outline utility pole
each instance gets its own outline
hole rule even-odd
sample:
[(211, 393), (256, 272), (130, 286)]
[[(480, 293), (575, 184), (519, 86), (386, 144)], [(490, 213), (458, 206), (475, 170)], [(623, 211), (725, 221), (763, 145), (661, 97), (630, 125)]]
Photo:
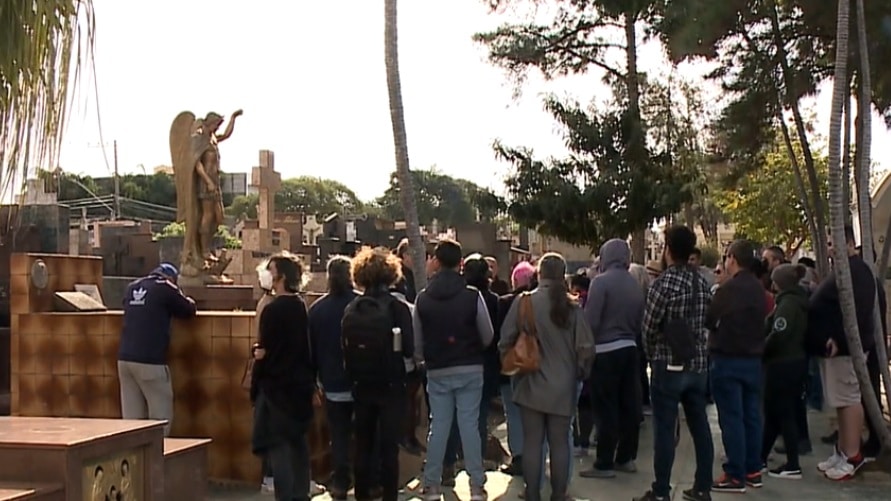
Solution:
[(120, 182), (118, 166), (118, 151), (117, 142), (115, 139), (113, 142), (114, 181), (114, 219), (116, 220), (121, 217), (120, 190)]

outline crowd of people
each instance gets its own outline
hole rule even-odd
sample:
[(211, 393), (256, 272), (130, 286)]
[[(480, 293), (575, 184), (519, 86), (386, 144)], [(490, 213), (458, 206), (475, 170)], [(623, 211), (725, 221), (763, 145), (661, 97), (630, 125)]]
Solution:
[[(616, 238), (603, 244), (592, 267), (569, 275), (564, 258), (553, 252), (512, 266), (509, 284), (498, 278), (498, 260), (478, 254), (465, 255), (458, 241), (441, 240), (424, 263), (414, 263), (405, 240), (396, 249), (364, 248), (353, 257), (337, 256), (327, 262), (327, 293), (307, 308), (300, 294), (306, 273), (300, 260), (286, 253), (275, 255), (257, 269), (264, 295), (257, 307), (259, 321), (249, 387), (254, 410), (253, 451), (264, 459), (265, 486), (280, 500), (305, 500), (322, 490), (311, 482), (307, 433), (315, 408), (324, 405), (328, 422), (333, 472), (325, 487), (334, 499), (343, 500), (352, 488), (358, 501), (399, 498), (399, 450), (423, 456), (422, 495), (425, 501), (436, 501), (454, 484), (458, 464), (468, 473), (471, 501), (486, 501), (485, 448), (489, 438), (488, 411), (500, 396), (511, 460), (499, 468), (504, 473), (524, 478), (524, 500), (539, 501), (547, 477), (552, 501), (568, 500), (574, 457), (595, 456), (589, 468), (577, 472), (580, 477), (604, 479), (636, 473), (640, 431), (646, 416), (652, 415), (654, 477), (651, 487), (635, 501), (668, 500), (682, 409), (696, 455), (695, 479), (681, 497), (691, 501), (710, 500), (712, 492), (741, 492), (763, 486), (763, 475), (778, 479), (802, 479), (799, 456), (812, 450), (807, 423), (808, 405), (830, 405), (838, 414), (838, 431), (822, 439), (835, 444), (832, 455), (817, 467), (828, 480), (849, 480), (880, 446), (874, 430), (864, 445), (861, 438), (864, 417), (861, 394), (844, 330), (838, 289), (833, 274), (820, 280), (810, 260), (789, 264), (781, 248), (759, 249), (744, 239), (730, 243), (716, 268), (703, 268), (694, 232), (683, 225), (665, 229), (663, 260), (643, 266), (632, 262), (628, 242)], [(847, 249), (830, 249), (833, 259), (849, 259), (862, 346), (878, 393), (878, 366), (874, 338), (876, 297), (884, 327), (885, 294), (855, 245), (853, 231), (846, 228)], [(165, 293), (178, 315), (194, 314), (194, 305), (175, 289), (176, 269), (164, 268), (131, 286), (130, 296)], [(143, 343), (132, 324), (141, 305), (132, 302), (125, 314), (120, 370), (122, 381), (161, 359), (132, 356)], [(724, 454), (720, 476), (713, 478), (715, 452), (706, 408), (716, 405)], [(126, 417), (156, 417), (134, 403), (141, 385), (121, 385)], [(427, 288), (415, 291), (413, 274), (426, 273)], [(774, 451), (786, 458), (769, 466)], [(417, 439), (426, 419), (427, 440)]]

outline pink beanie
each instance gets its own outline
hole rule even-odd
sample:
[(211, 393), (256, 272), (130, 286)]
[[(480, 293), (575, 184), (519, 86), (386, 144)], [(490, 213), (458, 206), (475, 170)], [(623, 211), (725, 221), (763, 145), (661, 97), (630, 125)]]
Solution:
[(535, 273), (535, 269), (533, 265), (526, 261), (521, 261), (516, 265), (512, 271), (511, 280), (514, 288), (526, 286), (530, 283), (532, 278)]

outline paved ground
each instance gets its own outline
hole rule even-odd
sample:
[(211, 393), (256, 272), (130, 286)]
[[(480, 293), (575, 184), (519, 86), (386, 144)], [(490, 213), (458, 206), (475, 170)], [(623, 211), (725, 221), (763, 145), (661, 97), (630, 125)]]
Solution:
[[(825, 500), (844, 501), (848, 500), (867, 501), (891, 499), (891, 471), (881, 471), (874, 467), (866, 469), (854, 480), (842, 483), (828, 481), (816, 471), (816, 464), (830, 454), (831, 446), (816, 445), (815, 454), (801, 458), (805, 476), (802, 480), (777, 480), (766, 477), (763, 489), (749, 489), (746, 498), (754, 500)], [(642, 431), (638, 467), (640, 471), (635, 474), (626, 474), (610, 480), (581, 479), (577, 474), (572, 480), (571, 493), (576, 499), (598, 501), (626, 501), (643, 493), (653, 480), (652, 457), (652, 436), (649, 418)], [(672, 499), (681, 500), (680, 490), (690, 487), (695, 467), (692, 443), (685, 431), (678, 447), (673, 476), (676, 483)], [(522, 479), (509, 477), (499, 473), (488, 472), (487, 490), (491, 500), (508, 501), (518, 500), (523, 486)], [(237, 489), (214, 487), (210, 498), (214, 501), (250, 501), (271, 500), (273, 496), (261, 494), (255, 489)], [(456, 489), (445, 496), (446, 501), (470, 500), (466, 474), (458, 475)], [(830, 425), (826, 417), (818, 414), (810, 414), (813, 438), (826, 433)], [(419, 460), (403, 454), (401, 462), (405, 479), (419, 471)], [(712, 415), (716, 454), (719, 459), (722, 451), (719, 431)], [(589, 466), (592, 458), (577, 461), (575, 471)], [(403, 500), (417, 499), (417, 492), (407, 488)], [(714, 500), (733, 499), (736, 494), (713, 494)], [(315, 501), (330, 501), (330, 496), (315, 497)], [(503, 425), (496, 433), (503, 440)], [(716, 472), (720, 471), (718, 465), (720, 460), (716, 458)], [(408, 483), (413, 487), (418, 484), (415, 480)]]

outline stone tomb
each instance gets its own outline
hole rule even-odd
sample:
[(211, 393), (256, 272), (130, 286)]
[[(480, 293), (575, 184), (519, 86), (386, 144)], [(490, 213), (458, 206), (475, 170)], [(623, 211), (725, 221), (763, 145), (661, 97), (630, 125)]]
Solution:
[(0, 419), (0, 479), (9, 485), (28, 490), (38, 484), (51, 493), (43, 495), (45, 499), (72, 501), (78, 500), (115, 499), (118, 492), (132, 499), (159, 500), (164, 499), (163, 459), (163, 422), (92, 419), (48, 418), (28, 418), (13, 417)]
[(20, 500), (69, 501), (117, 500), (122, 499), (138, 501), (179, 501), (204, 499), (206, 495), (207, 447), (210, 441), (205, 439), (163, 439), (163, 421), (153, 421), (28, 417), (0, 418), (0, 501)]

